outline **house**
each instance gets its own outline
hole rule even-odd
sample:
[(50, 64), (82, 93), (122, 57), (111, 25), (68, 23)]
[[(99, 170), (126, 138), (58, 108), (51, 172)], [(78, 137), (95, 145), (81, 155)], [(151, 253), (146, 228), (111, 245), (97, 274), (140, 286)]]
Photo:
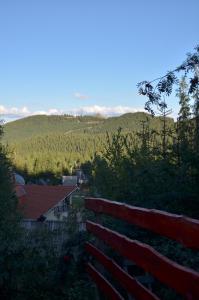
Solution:
[(77, 169), (76, 171), (77, 179), (78, 184), (84, 184), (88, 183), (88, 179), (87, 179), (85, 174), (84, 173), (81, 169)]
[(77, 176), (62, 176), (62, 185), (65, 186), (69, 186), (76, 185), (77, 183)]
[(77, 184), (80, 185), (86, 183), (88, 183), (88, 178), (87, 180), (86, 176), (81, 169), (76, 169), (75, 172), (76, 175), (66, 176), (62, 176), (62, 185), (68, 186)]
[(24, 226), (29, 228), (38, 221), (53, 224), (59, 223), (67, 220), (69, 207), (71, 203), (73, 194), (79, 189), (76, 185), (72, 186), (63, 186), (59, 185), (55, 186), (43, 185), (25, 185), (27, 184), (22, 185), (16, 184), (15, 188), (19, 201), (20, 209), (24, 215), (24, 219), (23, 224), (27, 224)]

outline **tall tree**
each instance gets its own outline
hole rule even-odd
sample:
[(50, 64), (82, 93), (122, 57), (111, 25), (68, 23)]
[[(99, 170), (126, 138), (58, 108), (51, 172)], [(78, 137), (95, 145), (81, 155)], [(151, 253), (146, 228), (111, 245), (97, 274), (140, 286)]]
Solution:
[(190, 98), (188, 92), (188, 84), (186, 80), (186, 77), (182, 77), (182, 78), (179, 83), (179, 88), (177, 91), (177, 95), (179, 98), (180, 109), (179, 112), (179, 118), (178, 116), (179, 121), (185, 121), (189, 120), (191, 115), (190, 104)]
[(165, 75), (157, 78), (151, 81), (143, 81), (138, 83), (139, 93), (147, 97), (148, 99), (145, 104), (145, 109), (154, 115), (155, 113), (154, 106), (161, 108), (162, 104), (162, 97), (167, 96), (167, 97), (171, 95), (175, 87), (179, 87), (179, 76), (189, 76), (189, 85), (188, 87), (190, 96), (195, 96), (195, 108), (199, 107), (199, 101), (198, 92), (196, 96), (195, 94), (198, 90), (199, 86), (199, 45), (195, 47), (195, 52), (187, 54), (187, 58), (182, 64), (172, 71), (169, 72)]
[[(19, 224), (20, 217), (17, 208), (17, 200), (15, 194), (13, 185), (11, 165), (7, 156), (6, 150), (4, 146), (0, 143), (0, 258), (1, 256), (0, 263), (0, 295), (6, 295), (4, 294), (12, 280), (12, 269), (14, 264), (16, 260), (14, 256), (15, 251), (20, 229)], [(2, 126), (0, 126), (0, 137), (3, 133)]]
[[(7, 156), (6, 149), (0, 142), (0, 231), (1, 237), (5, 235), (6, 236), (8, 236), (8, 233), (11, 233), (13, 228), (15, 228), (16, 224), (16, 221), (18, 221), (17, 205), (17, 201), (14, 190), (12, 176), (12, 171), (10, 162)], [(0, 138), (2, 137), (3, 131), (2, 126), (0, 126)], [(4, 231), (6, 227), (7, 231)]]
[(188, 85), (186, 79), (186, 77), (183, 77), (180, 81), (178, 90), (176, 95), (179, 97), (179, 102), (180, 108), (178, 116), (177, 124), (178, 148), (178, 158), (179, 165), (189, 153), (186, 152), (190, 149), (192, 136), (192, 124), (190, 121), (191, 116), (190, 99), (188, 91)]

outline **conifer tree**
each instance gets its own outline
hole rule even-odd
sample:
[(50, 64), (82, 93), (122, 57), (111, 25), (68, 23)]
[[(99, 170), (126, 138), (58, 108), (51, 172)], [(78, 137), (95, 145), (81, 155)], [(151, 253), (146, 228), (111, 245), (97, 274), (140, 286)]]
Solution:
[[(12, 271), (13, 267), (16, 262), (15, 256), (15, 252), (17, 247), (17, 239), (18, 241), (20, 227), (19, 226), (19, 214), (17, 210), (17, 201), (14, 190), (12, 176), (12, 172), (10, 163), (8, 159), (5, 147), (0, 143), (0, 258), (1, 256), (0, 263), (0, 298), (5, 293), (8, 289), (12, 281), (13, 275)], [(3, 133), (2, 126), (0, 126), (0, 137)]]
[(185, 159), (188, 154), (187, 151), (189, 150), (191, 142), (191, 133), (192, 128), (190, 120), (191, 116), (190, 101), (190, 99), (188, 91), (188, 85), (184, 76), (179, 83), (179, 87), (177, 91), (177, 95), (179, 98), (179, 102), (180, 108), (177, 122), (177, 126), (178, 146), (178, 151), (179, 163)]
[(177, 92), (177, 96), (179, 97), (180, 110), (179, 111), (179, 121), (185, 121), (189, 119), (191, 115), (190, 106), (190, 100), (188, 92), (188, 85), (186, 81), (186, 77), (183, 77), (180, 82), (179, 84), (179, 88)]
[(194, 107), (194, 111), (195, 127), (195, 141), (196, 151), (199, 152), (199, 65), (195, 67), (196, 72), (195, 73), (195, 78), (194, 78), (197, 83), (193, 91)]
[[(11, 165), (9, 159), (8, 159), (5, 147), (0, 143), (0, 234), (8, 236), (8, 232), (11, 233), (12, 229), (14, 228), (16, 224), (16, 220), (18, 220), (17, 211), (17, 200), (15, 194), (13, 185), (12, 174)], [(3, 133), (2, 126), (0, 126), (0, 137), (1, 139)], [(5, 227), (6, 229), (7, 231), (5, 231)]]

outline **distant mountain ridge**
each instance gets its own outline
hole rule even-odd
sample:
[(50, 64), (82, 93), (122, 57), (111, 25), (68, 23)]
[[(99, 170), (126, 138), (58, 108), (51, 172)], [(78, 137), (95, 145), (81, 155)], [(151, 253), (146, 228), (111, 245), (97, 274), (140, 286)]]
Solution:
[[(122, 128), (122, 132), (135, 134), (143, 129), (143, 122), (148, 122), (150, 128), (159, 131), (162, 129), (163, 124), (160, 117), (154, 117), (143, 112), (136, 113), (130, 113), (115, 117), (104, 118), (100, 116), (79, 116), (75, 117), (67, 116), (50, 116), (42, 115), (29, 117), (8, 123), (4, 125), (4, 135), (3, 142), (8, 145), (11, 154), (11, 158), (18, 171), (23, 174), (30, 174), (36, 176), (39, 174), (47, 174), (51, 173), (56, 174), (68, 174), (71, 168), (81, 164), (92, 160), (96, 153), (103, 151), (106, 140), (106, 133), (112, 133), (116, 132), (118, 128)], [(174, 120), (167, 117), (167, 123), (170, 128), (174, 125)]]
[[(4, 125), (4, 141), (13, 143), (13, 142), (22, 140), (27, 139), (38, 136), (43, 136), (53, 134), (60, 134), (75, 133), (76, 131), (79, 133), (97, 133), (114, 132), (120, 127), (125, 131), (139, 131), (142, 126), (141, 122), (148, 120), (151, 128), (160, 129), (161, 127), (160, 117), (154, 117), (144, 112), (138, 112), (134, 113), (127, 113), (120, 116), (114, 117), (104, 118), (100, 116), (82, 116), (54, 115), (50, 116), (44, 115), (37, 115), (28, 117), (11, 122)], [(173, 124), (174, 122), (172, 118), (167, 118), (169, 124)]]

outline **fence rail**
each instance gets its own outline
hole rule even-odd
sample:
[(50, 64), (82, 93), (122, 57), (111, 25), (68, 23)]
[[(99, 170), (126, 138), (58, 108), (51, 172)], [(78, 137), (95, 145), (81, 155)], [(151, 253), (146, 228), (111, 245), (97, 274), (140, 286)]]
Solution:
[(120, 283), (128, 292), (134, 294), (134, 295), (137, 299), (150, 300), (158, 300), (159, 298), (152, 293), (140, 283), (131, 276), (124, 271), (123, 269), (107, 256), (102, 252), (91, 244), (87, 243), (86, 245), (86, 249), (90, 255), (91, 255), (97, 259), (97, 261), (101, 263)]
[(104, 276), (100, 273), (89, 263), (88, 263), (87, 267), (87, 271), (91, 276), (97, 283), (101, 289), (106, 295), (110, 297), (110, 299), (119, 300), (124, 300), (123, 298), (115, 288), (108, 282)]
[(130, 223), (152, 231), (161, 235), (168, 237), (177, 241), (183, 244), (187, 247), (199, 249), (199, 220), (193, 219), (179, 215), (169, 213), (153, 209), (149, 209), (132, 206), (125, 204), (98, 198), (86, 198), (85, 203), (86, 208), (93, 211), (97, 213), (103, 213), (121, 219)]
[[(172, 288), (185, 297), (190, 300), (199, 300), (199, 274), (193, 270), (182, 266), (164, 256), (148, 245), (135, 240), (131, 240), (125, 236), (94, 222), (87, 221), (86, 226), (87, 230), (119, 253), (123, 257), (133, 262), (147, 272), (151, 274), (161, 282)], [(199, 221), (189, 218), (156, 210), (145, 209), (103, 199), (85, 198), (85, 207), (97, 213), (107, 214), (144, 228), (149, 229), (157, 233), (171, 238), (180, 242), (188, 247), (199, 249)], [(125, 271), (118, 265), (104, 254), (103, 252), (87, 242), (86, 249), (90, 255), (96, 259), (99, 263), (105, 267), (127, 292), (141, 300), (152, 299), (159, 299), (155, 295)], [(98, 274), (94, 274), (98, 271), (94, 268), (90, 274), (100, 288), (112, 299), (116, 299), (106, 292), (104, 285), (100, 283)], [(109, 288), (115, 289), (109, 282)]]

